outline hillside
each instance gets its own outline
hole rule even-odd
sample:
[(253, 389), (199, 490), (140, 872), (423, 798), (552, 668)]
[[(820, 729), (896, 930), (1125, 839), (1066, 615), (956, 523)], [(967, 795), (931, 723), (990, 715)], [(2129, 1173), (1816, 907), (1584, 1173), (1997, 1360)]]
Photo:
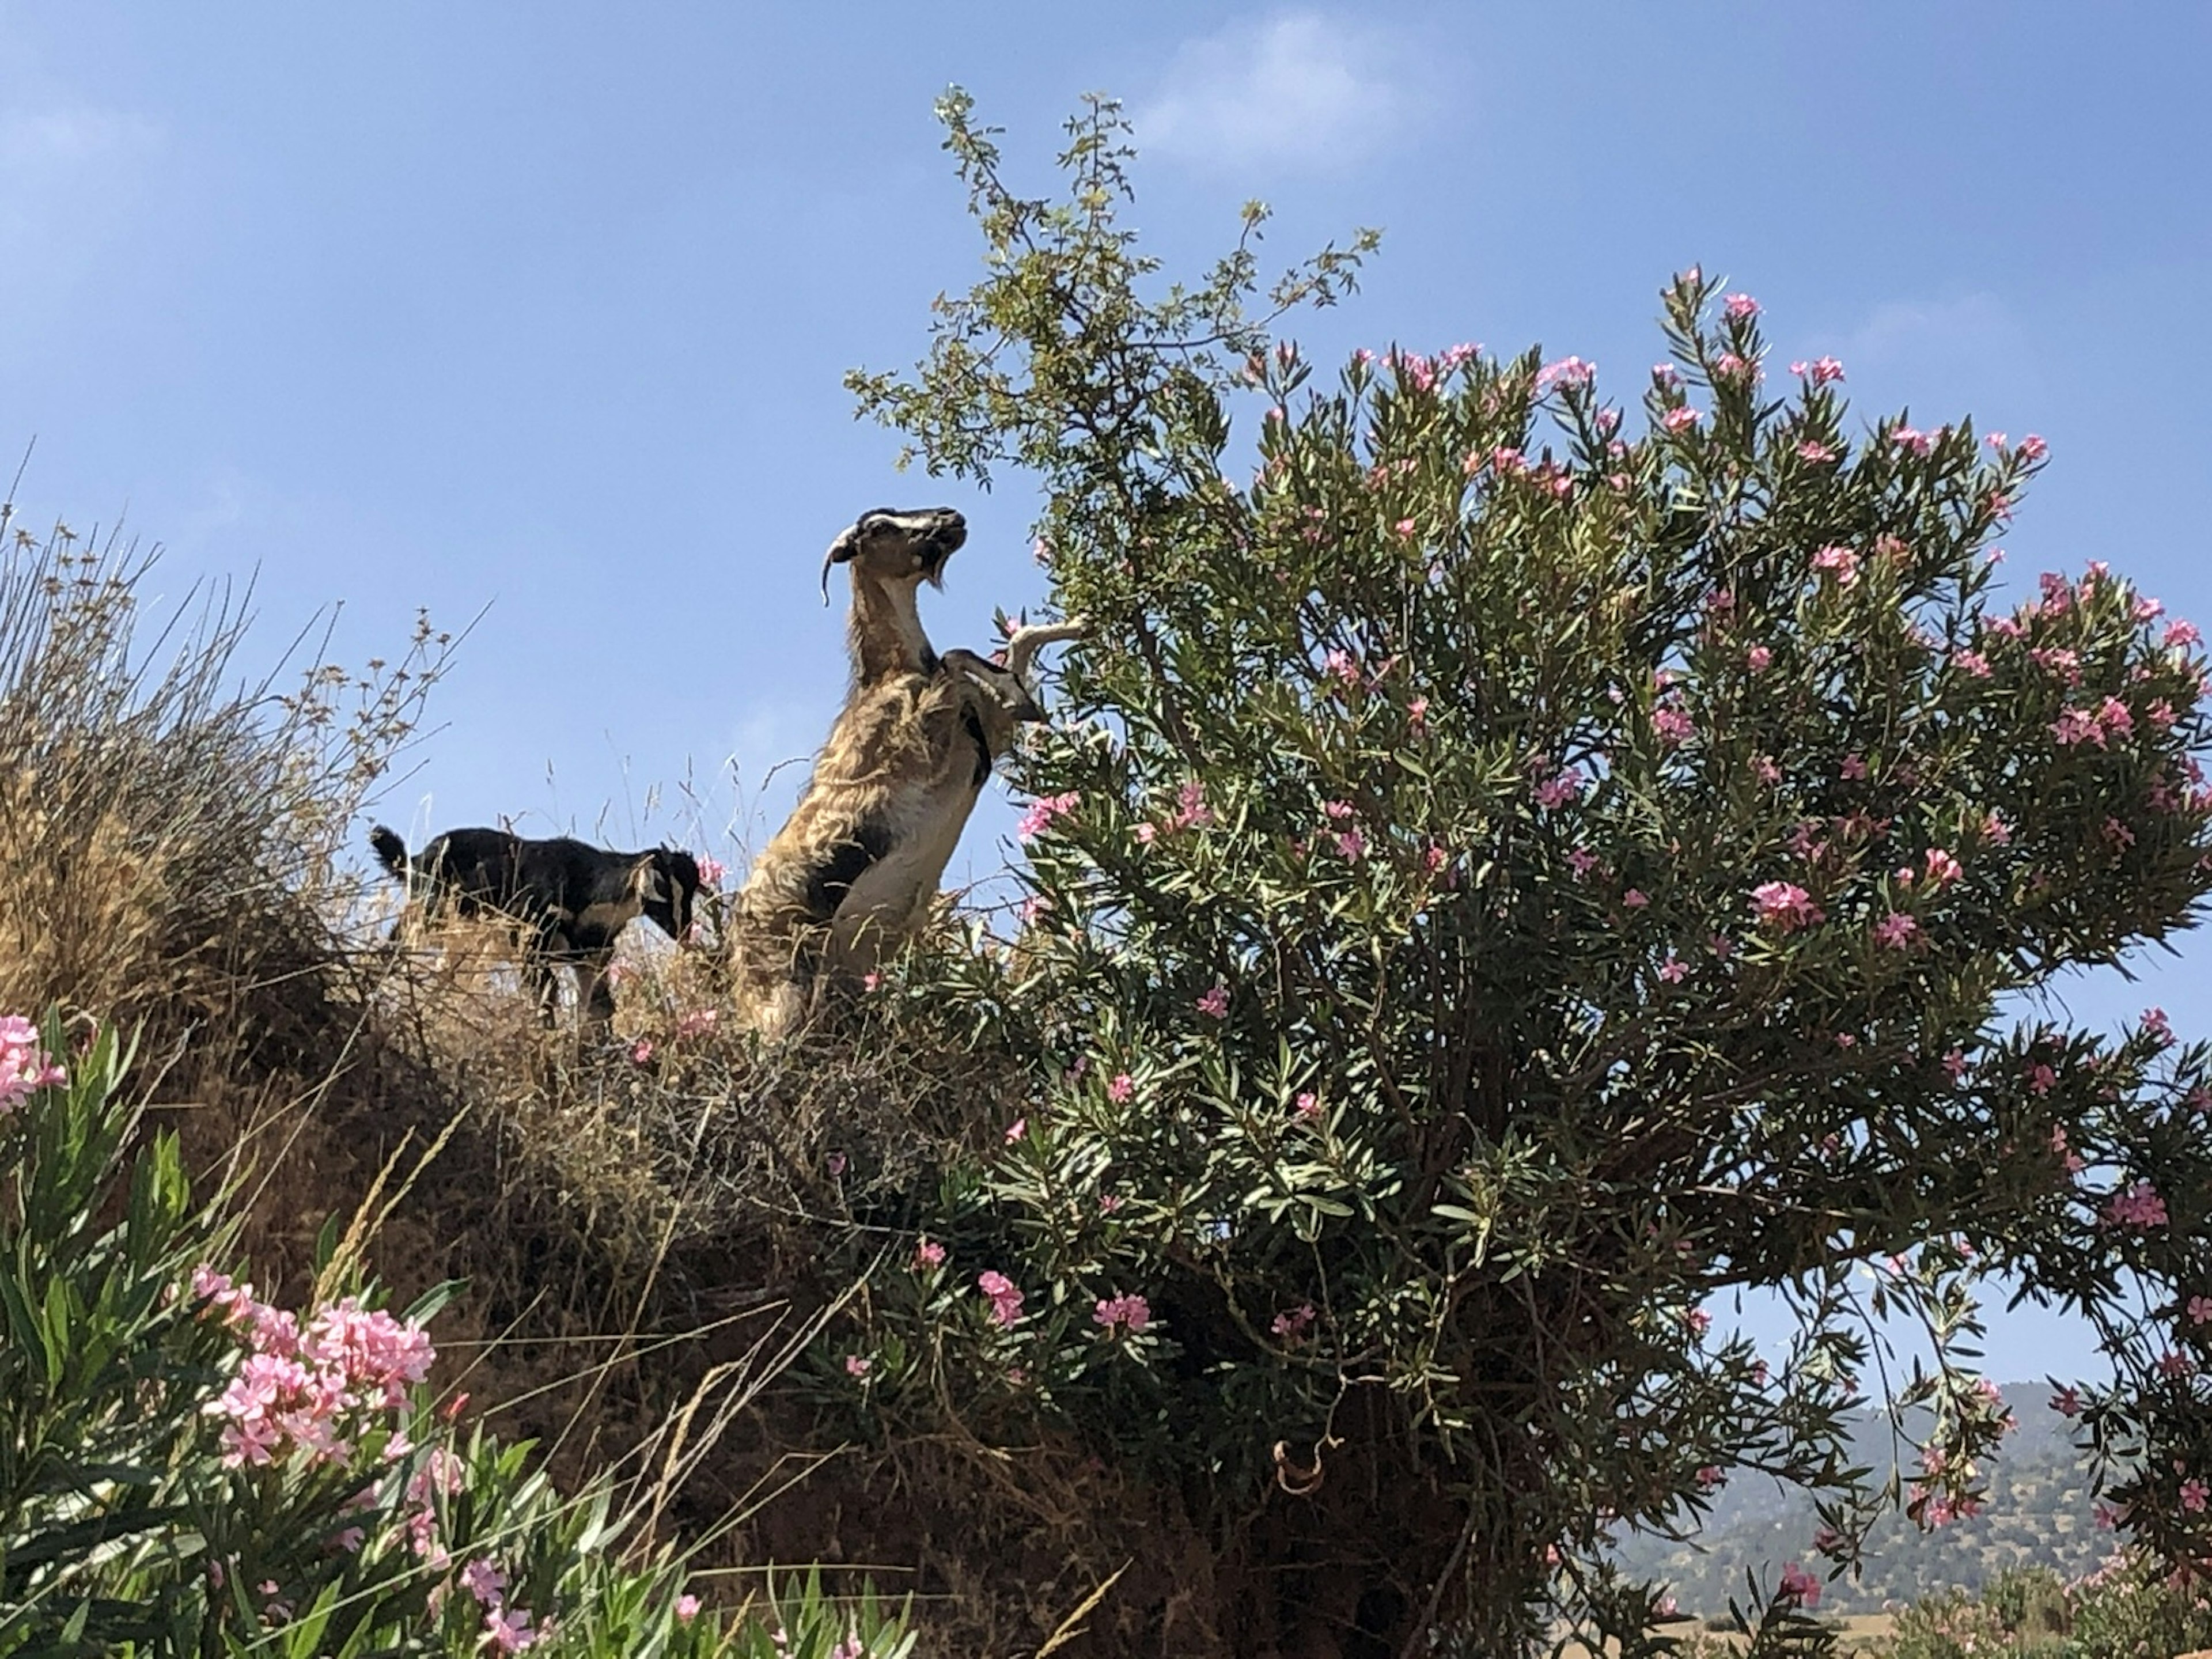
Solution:
[[(2071, 1578), (2093, 1571), (2112, 1550), (2112, 1534), (2094, 1526), (2087, 1462), (2072, 1446), (2067, 1423), (2046, 1405), (2047, 1385), (2009, 1384), (2003, 1390), (2021, 1425), (1990, 1470), (1990, 1502), (1982, 1514), (1926, 1533), (1898, 1515), (1874, 1534), (1860, 1579), (1840, 1578), (1829, 1585), (1821, 1607), (1840, 1613), (1875, 1613), (1953, 1586), (1975, 1590), (2005, 1567), (2045, 1566)], [(1767, 1481), (1740, 1476), (1718, 1493), (1708, 1522), (1694, 1544), (1639, 1535), (1623, 1543), (1618, 1557), (1629, 1571), (1669, 1583), (1682, 1609), (1704, 1616), (1723, 1612), (1731, 1594), (1741, 1595), (1747, 1570), (1770, 1579), (1786, 1560), (1810, 1561), (1810, 1542), (1818, 1524), (1811, 1503)], [(1885, 1421), (1870, 1410), (1855, 1425), (1854, 1444), (1880, 1477), (1897, 1460)]]

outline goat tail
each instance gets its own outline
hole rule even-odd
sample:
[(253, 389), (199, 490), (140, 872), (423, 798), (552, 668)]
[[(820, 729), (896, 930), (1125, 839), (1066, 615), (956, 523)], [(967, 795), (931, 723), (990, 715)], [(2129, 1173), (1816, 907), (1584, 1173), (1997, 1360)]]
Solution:
[(410, 861), (406, 846), (399, 836), (386, 826), (380, 824), (372, 828), (369, 836), (370, 844), (379, 860), (393, 878), (405, 883), (410, 874)]

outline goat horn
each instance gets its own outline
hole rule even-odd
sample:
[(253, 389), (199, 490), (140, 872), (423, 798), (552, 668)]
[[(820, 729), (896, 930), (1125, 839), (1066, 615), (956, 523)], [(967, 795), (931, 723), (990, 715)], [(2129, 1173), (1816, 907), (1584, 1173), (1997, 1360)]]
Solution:
[(1076, 617), (1057, 623), (1025, 626), (1017, 629), (1007, 641), (1006, 670), (1026, 684), (1029, 668), (1036, 653), (1047, 645), (1080, 638), (1088, 631), (1087, 619)]

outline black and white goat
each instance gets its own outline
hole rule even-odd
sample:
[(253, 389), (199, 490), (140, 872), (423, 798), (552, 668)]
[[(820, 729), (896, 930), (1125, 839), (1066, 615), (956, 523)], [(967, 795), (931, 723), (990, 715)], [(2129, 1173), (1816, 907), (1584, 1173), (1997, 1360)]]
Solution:
[(410, 906), (393, 931), (395, 939), (409, 926), (418, 906), (422, 915), (503, 917), (520, 929), (522, 965), (548, 1025), (554, 1022), (557, 997), (556, 964), (574, 971), (584, 1018), (605, 1022), (615, 1012), (607, 973), (620, 931), (633, 919), (642, 915), (681, 943), (690, 932), (702, 876), (691, 854), (664, 847), (641, 853), (611, 852), (568, 837), (528, 839), (489, 828), (459, 829), (438, 835), (410, 858), (400, 836), (379, 824), (368, 837), (380, 863), (408, 889)]

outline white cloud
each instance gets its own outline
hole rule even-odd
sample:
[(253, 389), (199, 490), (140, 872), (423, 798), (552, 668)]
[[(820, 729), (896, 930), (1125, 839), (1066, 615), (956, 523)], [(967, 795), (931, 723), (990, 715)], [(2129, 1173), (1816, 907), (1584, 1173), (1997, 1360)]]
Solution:
[(1148, 152), (1223, 167), (1340, 167), (1371, 156), (1406, 134), (1427, 112), (1428, 102), (1407, 43), (1377, 27), (1297, 10), (1255, 23), (1241, 23), (1179, 47), (1154, 98), (1132, 113), (1139, 142)]

